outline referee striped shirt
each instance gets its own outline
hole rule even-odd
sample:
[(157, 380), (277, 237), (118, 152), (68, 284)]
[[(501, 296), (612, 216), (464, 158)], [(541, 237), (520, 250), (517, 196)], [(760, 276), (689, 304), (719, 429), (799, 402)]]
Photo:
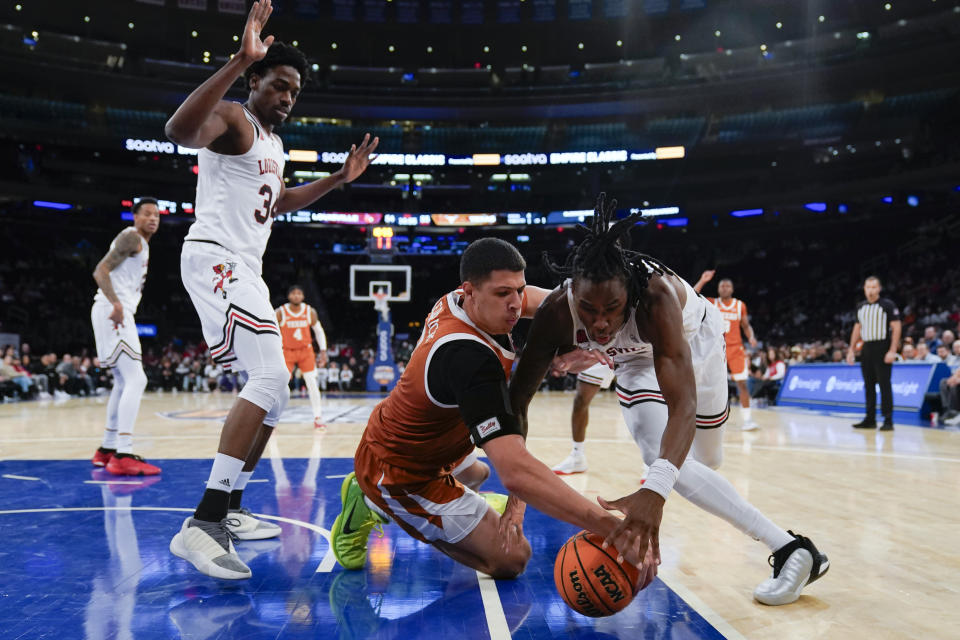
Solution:
[(864, 300), (857, 309), (857, 316), (861, 329), (861, 337), (864, 342), (890, 341), (890, 322), (900, 320), (899, 310), (891, 300), (884, 298), (880, 298), (874, 303)]

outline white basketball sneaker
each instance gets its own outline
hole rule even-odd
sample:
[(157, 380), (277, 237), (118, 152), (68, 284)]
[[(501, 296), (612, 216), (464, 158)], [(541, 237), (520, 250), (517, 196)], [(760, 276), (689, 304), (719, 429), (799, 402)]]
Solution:
[(772, 576), (761, 583), (754, 591), (754, 597), (760, 603), (773, 606), (788, 604), (797, 600), (803, 588), (824, 575), (829, 569), (829, 561), (826, 555), (818, 551), (814, 544), (807, 538), (788, 531), (795, 539), (769, 556), (769, 563), (773, 568)]
[(200, 572), (215, 578), (228, 579), (243, 579), (250, 578), (252, 574), (249, 568), (238, 556), (233, 544), (233, 535), (227, 527), (227, 521), (233, 518), (229, 517), (219, 522), (206, 522), (189, 517), (184, 520), (181, 530), (172, 539), (169, 546), (171, 553), (188, 561)]
[(238, 540), (261, 540), (276, 537), (281, 533), (281, 528), (276, 524), (257, 519), (248, 509), (243, 508), (236, 510), (228, 510), (227, 528)]
[(744, 422), (741, 427), (741, 431), (752, 431), (757, 430), (761, 427), (755, 421), (750, 420)]
[(553, 472), (558, 475), (570, 475), (580, 473), (587, 471), (587, 464), (585, 454), (577, 451), (572, 451), (563, 461), (552, 468)]

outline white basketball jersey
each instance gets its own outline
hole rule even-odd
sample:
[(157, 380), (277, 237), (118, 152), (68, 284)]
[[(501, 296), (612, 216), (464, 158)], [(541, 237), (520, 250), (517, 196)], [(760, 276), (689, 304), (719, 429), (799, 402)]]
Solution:
[[(149, 259), (149, 246), (146, 240), (137, 234), (142, 249), (137, 253), (127, 258), (116, 268), (110, 272), (110, 278), (114, 291), (125, 310), (135, 314), (141, 297), (143, 285), (146, 279)], [(98, 288), (94, 301), (110, 304), (103, 292)], [(117, 240), (116, 237), (109, 247), (111, 251), (115, 248)], [(131, 233), (127, 229), (120, 233)]]
[(270, 234), (274, 210), (283, 187), (284, 156), (282, 142), (277, 135), (268, 133), (251, 112), (243, 106), (243, 112), (254, 130), (254, 142), (248, 151), (240, 155), (222, 155), (205, 148), (198, 151), (199, 167), (195, 208), (195, 222), (191, 225), (185, 240), (212, 241), (235, 253), (258, 274), (262, 272), (262, 259)]
[[(567, 290), (567, 299), (573, 321), (574, 330), (573, 343), (583, 349), (596, 349), (609, 355), (617, 365), (640, 359), (653, 360), (652, 344), (641, 339), (637, 331), (636, 316), (636, 307), (631, 309), (624, 324), (610, 342), (602, 345), (590, 339), (586, 326), (579, 320), (572, 290), (572, 281), (568, 279), (564, 284)], [(689, 341), (697, 332), (706, 315), (707, 304), (704, 298), (694, 291), (686, 281), (680, 278), (686, 291), (686, 302), (682, 311), (684, 337)], [(644, 263), (649, 272), (653, 273), (653, 268)]]

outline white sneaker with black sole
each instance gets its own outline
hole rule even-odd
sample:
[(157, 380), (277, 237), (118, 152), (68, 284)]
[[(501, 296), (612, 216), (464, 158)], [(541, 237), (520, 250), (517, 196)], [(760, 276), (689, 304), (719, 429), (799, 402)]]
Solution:
[(228, 511), (227, 528), (240, 540), (261, 540), (276, 537), (281, 533), (281, 529), (277, 524), (257, 519), (246, 507), (241, 509)]
[(569, 475), (586, 472), (587, 470), (587, 464), (585, 454), (581, 452), (572, 451), (564, 460), (552, 468), (553, 472), (558, 475)]
[(228, 520), (237, 520), (229, 516), (218, 522), (208, 522), (189, 517), (185, 519), (181, 529), (172, 539), (169, 546), (171, 553), (190, 562), (200, 572), (212, 577), (232, 580), (250, 578), (252, 574), (249, 568), (238, 556), (233, 544), (233, 535), (228, 528)]
[(788, 604), (797, 600), (804, 588), (824, 575), (829, 569), (829, 561), (826, 555), (818, 551), (815, 545), (807, 538), (788, 531), (795, 539), (769, 556), (769, 562), (773, 569), (772, 576), (761, 583), (754, 591), (754, 598), (760, 603), (772, 606)]

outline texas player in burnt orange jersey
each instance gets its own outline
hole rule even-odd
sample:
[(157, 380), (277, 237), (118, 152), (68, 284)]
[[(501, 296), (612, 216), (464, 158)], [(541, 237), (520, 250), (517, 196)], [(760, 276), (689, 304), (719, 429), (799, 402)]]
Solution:
[[(521, 529), (526, 502), (551, 516), (606, 537), (620, 520), (573, 490), (525, 448), (525, 434), (511, 407), (506, 384), (516, 357), (509, 333), (521, 317), (531, 317), (549, 291), (525, 285), (523, 258), (512, 245), (496, 238), (485, 238), (472, 243), (463, 254), (460, 267), (461, 288), (442, 296), (425, 320), (423, 333), (395, 390), (374, 409), (355, 455), (355, 473), (348, 476), (341, 487), (342, 511), (332, 526), (332, 545), (338, 561), (347, 569), (360, 569), (365, 565), (367, 537), (372, 527), (391, 519), (416, 539), (427, 542), (460, 563), (498, 578), (514, 578), (524, 570), (532, 550)], [(511, 492), (502, 516), (452, 473), (477, 445), (483, 449), (505, 487)]]
[(281, 333), (284, 358), (291, 375), (298, 366), (303, 377), (313, 411), (315, 428), (325, 428), (321, 416), (321, 398), (318, 386), (316, 367), (316, 357), (312, 344), (311, 328), (315, 334), (320, 351), (324, 359), (326, 351), (326, 338), (315, 309), (303, 303), (304, 295), (302, 288), (298, 285), (293, 285), (288, 290), (288, 302), (275, 310)]
[[(747, 385), (749, 373), (749, 359), (745, 351), (741, 335), (741, 331), (747, 338), (752, 348), (756, 348), (757, 342), (748, 318), (747, 307), (743, 301), (733, 297), (734, 288), (731, 279), (725, 278), (718, 282), (718, 298), (706, 298), (717, 307), (726, 325), (725, 336), (728, 369), (737, 386), (741, 405), (741, 414), (743, 419), (742, 430), (749, 431), (760, 427), (751, 419), (750, 396)], [(699, 280), (693, 287), (698, 294), (704, 285), (711, 280), (715, 274), (715, 270), (708, 270), (703, 272)]]

